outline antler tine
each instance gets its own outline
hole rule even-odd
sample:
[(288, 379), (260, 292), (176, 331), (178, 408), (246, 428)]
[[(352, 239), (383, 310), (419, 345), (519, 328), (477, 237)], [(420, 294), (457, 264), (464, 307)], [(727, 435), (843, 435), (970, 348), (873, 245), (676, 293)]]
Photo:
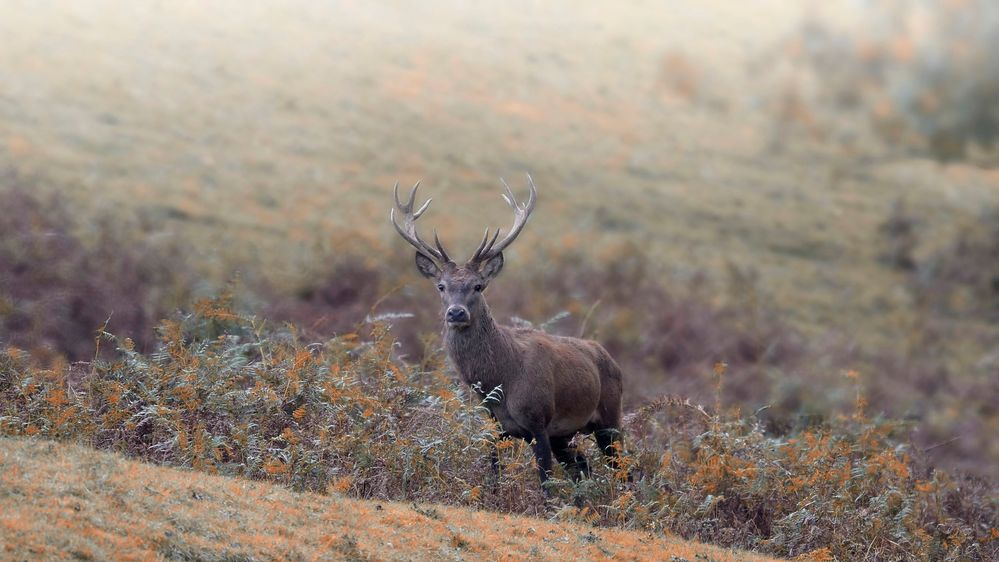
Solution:
[(499, 254), (515, 240), (525, 225), (535, 206), (537, 197), (536, 187), (528, 173), (528, 181), (530, 192), (528, 200), (524, 205), (518, 204), (512, 190), (502, 177), (500, 180), (505, 192), (502, 196), (514, 211), (514, 223), (509, 232), (500, 242), (495, 243), (501, 231), (497, 230), (491, 241), (485, 245), (485, 237), (483, 243), (470, 261), (475, 262), (482, 262)]
[(496, 230), (491, 240), (489, 238), (489, 228), (487, 228), (483, 238), (479, 246), (469, 261), (472, 262), (480, 261), (483, 255), (489, 251), (489, 250), (495, 242), (501, 232), (501, 228)]
[(485, 230), (483, 238), (475, 251), (471, 260), (469, 261), (474, 261), (481, 253), (486, 247), (489, 237), (489, 233), (490, 229), (487, 227)]
[(529, 199), (527, 205), (532, 210), (536, 202), (537, 190), (532, 177), (530, 173), (526, 173), (527, 180), (529, 185)]
[[(421, 239), (416, 229), (415, 222), (430, 206), (433, 198), (430, 198), (414, 212), (413, 208), (416, 200), (417, 190), (421, 182), (417, 181), (412, 188), (405, 204), (399, 199), (398, 181), (394, 186), (394, 195), (396, 207), (390, 210), (390, 219), (396, 229), (402, 237), (419, 251), (438, 260), (443, 264), (451, 261), (444, 249), (435, 230), (435, 241), (437, 248), (436, 250)], [(397, 208), (403, 215), (403, 226), (395, 220), (394, 213)]]
[(438, 251), (441, 255), (441, 257), (445, 263), (452, 261), (448, 255), (443, 245), (440, 240), (436, 229), (434, 229), (434, 240)]
[(516, 210), (516, 202), (515, 197), (510, 187), (502, 176), (500, 179), (501, 184), (504, 187), (505, 193), (500, 194), (508, 204)]

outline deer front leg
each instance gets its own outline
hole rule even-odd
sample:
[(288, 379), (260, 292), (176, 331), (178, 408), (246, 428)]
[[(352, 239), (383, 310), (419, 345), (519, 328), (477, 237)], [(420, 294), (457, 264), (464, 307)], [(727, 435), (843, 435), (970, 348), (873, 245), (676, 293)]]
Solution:
[(548, 492), (544, 485), (550, 477), (552, 469), (552, 451), (550, 441), (546, 430), (540, 430), (533, 433), (535, 442), (534, 449), (539, 475), (540, 483), (547, 496)]
[(572, 438), (564, 436), (562, 437), (550, 438), (550, 441), (555, 459), (564, 465), (568, 475), (574, 480), (578, 480), (582, 477), (589, 475), (589, 468), (586, 458), (578, 452), (576, 448), (570, 445)]
[(594, 431), (595, 438), (600, 449), (607, 458), (612, 469), (617, 470), (619, 467), (619, 456), (621, 452), (621, 433), (619, 429), (615, 428), (602, 428)]
[[(527, 388), (512, 388), (508, 396), (508, 400), (512, 407), (509, 411), (511, 419), (519, 429), (520, 435), (526, 439), (534, 439), (533, 447), (538, 468), (540, 483), (547, 496), (549, 492), (543, 487), (551, 475), (553, 461), (551, 444), (548, 429), (554, 413), (554, 404), (550, 397), (545, 398), (545, 392), (538, 395), (536, 386), (531, 386)], [(537, 380), (533, 376), (525, 380)], [(529, 392), (516, 392), (523, 389)], [(511, 431), (508, 426), (506, 430)]]

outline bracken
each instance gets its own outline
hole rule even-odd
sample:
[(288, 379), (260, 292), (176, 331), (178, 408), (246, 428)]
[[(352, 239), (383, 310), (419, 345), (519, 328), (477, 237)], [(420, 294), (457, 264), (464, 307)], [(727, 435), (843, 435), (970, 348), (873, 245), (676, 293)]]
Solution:
[[(595, 524), (648, 530), (804, 559), (954, 560), (994, 558), (997, 554), (995, 492), (915, 463), (898, 437), (901, 424), (868, 418), (860, 409), (835, 421), (780, 439), (768, 436), (755, 418), (724, 410), (721, 398), (713, 412), (680, 397), (663, 397), (628, 416), (621, 471), (605, 465), (592, 442), (581, 443), (593, 469), (590, 477), (572, 481), (556, 470), (549, 507), (543, 508), (528, 446), (518, 441), (501, 441), (498, 449), (504, 469), (494, 483), (488, 457), (499, 431), (476, 402), (452, 381), (439, 360), (426, 361), (429, 371), (398, 361), (388, 329), (379, 325), (325, 342), (305, 344), (289, 329), (266, 329), (261, 321), (233, 312), (230, 295), (194, 306), (196, 312), (162, 324), (158, 351), (144, 355), (121, 342), (116, 353), (82, 368), (42, 369), (25, 353), (12, 348), (0, 353), (0, 431), (12, 435), (34, 435), (79, 441), (95, 447), (119, 450), (144, 460), (282, 483), (296, 490), (345, 493), (359, 497), (478, 506), (496, 511), (561, 517)], [(719, 394), (724, 377), (716, 370)]]

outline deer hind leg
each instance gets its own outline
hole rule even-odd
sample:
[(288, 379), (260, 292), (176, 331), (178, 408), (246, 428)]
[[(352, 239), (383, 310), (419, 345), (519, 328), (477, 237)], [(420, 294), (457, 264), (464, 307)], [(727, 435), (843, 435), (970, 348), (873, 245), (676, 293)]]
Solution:
[(605, 456), (608, 457), (609, 463), (615, 470), (619, 468), (618, 458), (622, 450), (622, 442), (620, 429), (609, 427), (595, 429), (593, 433), (598, 446)]
[(570, 445), (571, 437), (559, 437), (549, 439), (556, 459), (565, 467), (568, 474), (574, 480), (578, 480), (585, 476), (590, 476), (589, 467), (585, 457), (579, 453), (577, 449)]

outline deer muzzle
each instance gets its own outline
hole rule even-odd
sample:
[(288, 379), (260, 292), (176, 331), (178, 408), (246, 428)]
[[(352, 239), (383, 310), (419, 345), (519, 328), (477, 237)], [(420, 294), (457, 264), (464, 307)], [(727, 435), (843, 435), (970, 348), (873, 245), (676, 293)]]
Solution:
[(468, 310), (465, 306), (453, 305), (447, 308), (445, 315), (445, 320), (450, 327), (466, 327), (470, 322), (470, 315)]

